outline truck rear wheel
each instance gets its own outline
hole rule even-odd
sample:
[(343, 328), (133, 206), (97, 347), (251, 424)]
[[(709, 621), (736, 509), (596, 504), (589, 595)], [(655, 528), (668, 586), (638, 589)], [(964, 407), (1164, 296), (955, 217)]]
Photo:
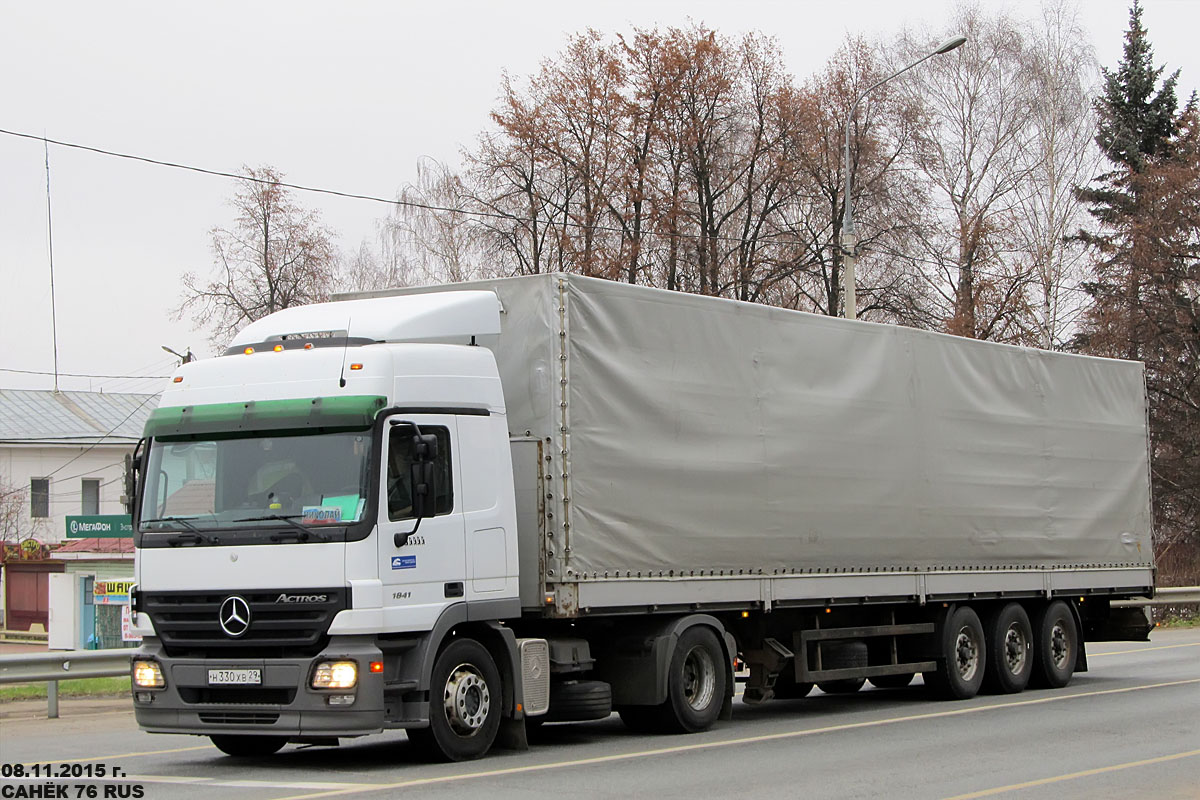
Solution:
[(996, 611), (988, 620), (985, 639), (987, 654), (987, 663), (984, 686), (990, 691), (998, 693), (1019, 693), (1028, 685), (1033, 668), (1033, 635), (1028, 615), (1018, 603), (1009, 603)]
[(1035, 642), (1032, 675), (1032, 682), (1039, 687), (1058, 688), (1065, 687), (1072, 678), (1079, 649), (1078, 632), (1072, 612), (1065, 602), (1057, 599), (1048, 605), (1038, 614), (1034, 630)]
[(714, 725), (724, 701), (728, 677), (727, 666), (722, 647), (713, 631), (706, 627), (699, 625), (687, 629), (679, 638), (668, 671), (668, 699), (662, 706), (663, 728), (669, 731), (691, 733), (705, 730)]
[(500, 723), (502, 695), (499, 673), (491, 656), (481, 644), (471, 639), (458, 639), (445, 648), (435, 661), (430, 684), (430, 724), (428, 728), (407, 730), (408, 738), (427, 756), (436, 760), (457, 761), (477, 759), (486, 754), (495, 740)]
[(278, 752), (287, 742), (286, 737), (273, 736), (226, 735), (211, 735), (210, 738), (214, 746), (229, 756), (238, 757), (264, 757)]
[(976, 612), (968, 606), (957, 606), (948, 617), (942, 633), (940, 665), (936, 671), (924, 673), (925, 682), (937, 695), (949, 699), (967, 699), (975, 696), (981, 687), (986, 667), (986, 648), (983, 627)]

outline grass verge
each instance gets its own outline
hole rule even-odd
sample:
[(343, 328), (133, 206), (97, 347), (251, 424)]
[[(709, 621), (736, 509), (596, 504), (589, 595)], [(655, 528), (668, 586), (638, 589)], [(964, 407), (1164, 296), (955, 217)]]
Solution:
[[(91, 678), (59, 681), (59, 697), (110, 696), (129, 696), (131, 691), (131, 682), (129, 676), (123, 677)], [(5, 685), (0, 686), (0, 702), (33, 699), (47, 699), (47, 682)]]

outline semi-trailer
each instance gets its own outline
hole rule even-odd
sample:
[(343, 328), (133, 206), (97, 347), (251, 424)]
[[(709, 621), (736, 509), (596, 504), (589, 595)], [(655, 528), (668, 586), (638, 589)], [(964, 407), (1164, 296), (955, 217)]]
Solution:
[(1146, 387), (1141, 364), (1011, 346), (563, 274), (545, 274), (367, 294), (284, 310), (246, 325), (221, 357), (181, 364), (151, 415), (137, 457), (135, 625), (145, 640), (133, 664), (135, 717), (146, 732), (204, 734), (230, 755), (270, 754), (289, 742), (326, 743), (397, 728), (434, 758), (480, 758), (497, 742), (521, 747), (528, 725), (619, 716), (635, 730), (705, 731), (733, 711), (735, 664), (746, 667), (743, 702), (803, 697), (816, 685), (828, 693), (922, 682), (948, 699), (1064, 684), (1087, 667), (1086, 641), (1146, 638), (1147, 616), (1110, 601), (1153, 593)]

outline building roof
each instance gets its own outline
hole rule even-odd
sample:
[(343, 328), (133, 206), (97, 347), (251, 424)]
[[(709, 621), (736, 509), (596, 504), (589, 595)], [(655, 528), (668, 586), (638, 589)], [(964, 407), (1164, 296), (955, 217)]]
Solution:
[(128, 537), (108, 538), (93, 537), (70, 540), (54, 550), (50, 557), (56, 557), (60, 554), (73, 553), (83, 553), (95, 555), (104, 554), (132, 554), (134, 550), (133, 539)]
[(140, 440), (146, 419), (156, 405), (157, 394), (138, 394), (66, 391), (0, 389), (0, 444), (93, 444), (97, 443), (130, 444)]

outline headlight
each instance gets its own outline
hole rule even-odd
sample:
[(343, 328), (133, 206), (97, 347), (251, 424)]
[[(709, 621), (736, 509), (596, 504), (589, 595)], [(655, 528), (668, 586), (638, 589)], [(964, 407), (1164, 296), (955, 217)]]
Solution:
[(350, 689), (355, 687), (357, 682), (357, 664), (353, 661), (326, 661), (318, 664), (314, 672), (311, 684), (313, 689)]
[(152, 660), (134, 660), (133, 665), (133, 685), (139, 688), (163, 688), (165, 684), (164, 676), (158, 663)]

